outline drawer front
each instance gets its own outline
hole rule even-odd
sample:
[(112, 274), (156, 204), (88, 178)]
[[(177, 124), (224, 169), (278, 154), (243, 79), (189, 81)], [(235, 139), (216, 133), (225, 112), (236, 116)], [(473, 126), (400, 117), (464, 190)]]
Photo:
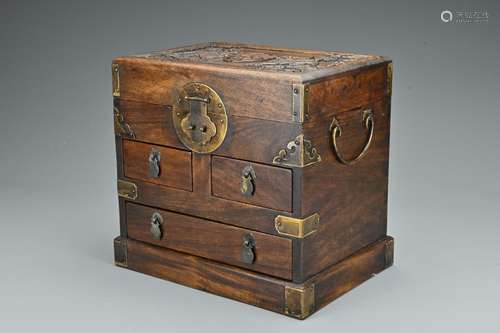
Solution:
[[(292, 240), (248, 230), (219, 223), (131, 203), (126, 203), (126, 209), (128, 237), (137, 240), (183, 252), (263, 273), (288, 280), (292, 279)], [(243, 244), (250, 238), (250, 245)]]
[(192, 191), (192, 165), (191, 152), (128, 140), (123, 140), (123, 161), (124, 175), (128, 178), (137, 179), (156, 184), (172, 187), (189, 191)]
[(239, 160), (214, 156), (212, 159), (212, 192), (214, 196), (226, 199), (283, 211), (292, 212), (292, 170)]

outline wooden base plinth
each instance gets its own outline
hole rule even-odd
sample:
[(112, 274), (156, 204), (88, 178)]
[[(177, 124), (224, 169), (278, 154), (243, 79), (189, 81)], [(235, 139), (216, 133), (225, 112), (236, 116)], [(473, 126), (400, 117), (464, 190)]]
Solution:
[(394, 242), (392, 237), (388, 236), (360, 250), (349, 257), (314, 276), (303, 283), (297, 284), (194, 256), (174, 251), (125, 238), (118, 237), (114, 240), (115, 256), (116, 265), (187, 286), (236, 300), (300, 319), (304, 319), (337, 298), (393, 264)]

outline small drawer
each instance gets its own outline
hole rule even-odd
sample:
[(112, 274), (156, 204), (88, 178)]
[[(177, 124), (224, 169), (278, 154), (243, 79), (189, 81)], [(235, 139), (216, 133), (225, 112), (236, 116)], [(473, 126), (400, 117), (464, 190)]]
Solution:
[(125, 177), (141, 180), (152, 183), (176, 188), (185, 190), (192, 191), (192, 165), (191, 152), (128, 140), (123, 140), (123, 164)]
[(264, 207), (282, 211), (292, 212), (292, 174), (291, 170), (282, 168), (244, 161), (221, 157), (214, 156), (212, 160), (212, 194), (217, 197)]
[(292, 240), (244, 229), (202, 219), (144, 206), (128, 202), (126, 206), (128, 237), (137, 240), (202, 257), (289, 280), (292, 278)]

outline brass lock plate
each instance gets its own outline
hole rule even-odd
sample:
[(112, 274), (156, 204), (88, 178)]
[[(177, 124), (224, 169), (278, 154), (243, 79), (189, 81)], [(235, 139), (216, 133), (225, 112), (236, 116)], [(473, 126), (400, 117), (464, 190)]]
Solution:
[(202, 153), (209, 153), (215, 151), (223, 142), (227, 133), (228, 121), (226, 110), (221, 98), (214, 89), (202, 83), (192, 82), (185, 85), (180, 92), (173, 107), (173, 122), (175, 130), (180, 141), (188, 148), (195, 152)]

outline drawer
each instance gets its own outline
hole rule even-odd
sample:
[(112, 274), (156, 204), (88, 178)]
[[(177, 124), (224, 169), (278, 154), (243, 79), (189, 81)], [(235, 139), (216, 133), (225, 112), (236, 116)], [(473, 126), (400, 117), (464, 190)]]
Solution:
[[(292, 241), (288, 239), (218, 223), (203, 219), (152, 208), (128, 202), (126, 206), (126, 213), (128, 233), (129, 238), (137, 240), (221, 262), (289, 280), (292, 276)], [(154, 234), (159, 229), (153, 224), (160, 225), (161, 234), (160, 238), (155, 238)], [(244, 241), (250, 239), (250, 244), (245, 246)], [(248, 259), (253, 255), (252, 262), (248, 264)]]
[(156, 184), (192, 191), (192, 163), (191, 152), (128, 140), (123, 140), (123, 160), (124, 176), (128, 178), (136, 179)]
[(212, 194), (217, 197), (283, 211), (292, 212), (292, 174), (291, 170), (282, 168), (244, 161), (221, 157), (214, 156), (212, 160)]

